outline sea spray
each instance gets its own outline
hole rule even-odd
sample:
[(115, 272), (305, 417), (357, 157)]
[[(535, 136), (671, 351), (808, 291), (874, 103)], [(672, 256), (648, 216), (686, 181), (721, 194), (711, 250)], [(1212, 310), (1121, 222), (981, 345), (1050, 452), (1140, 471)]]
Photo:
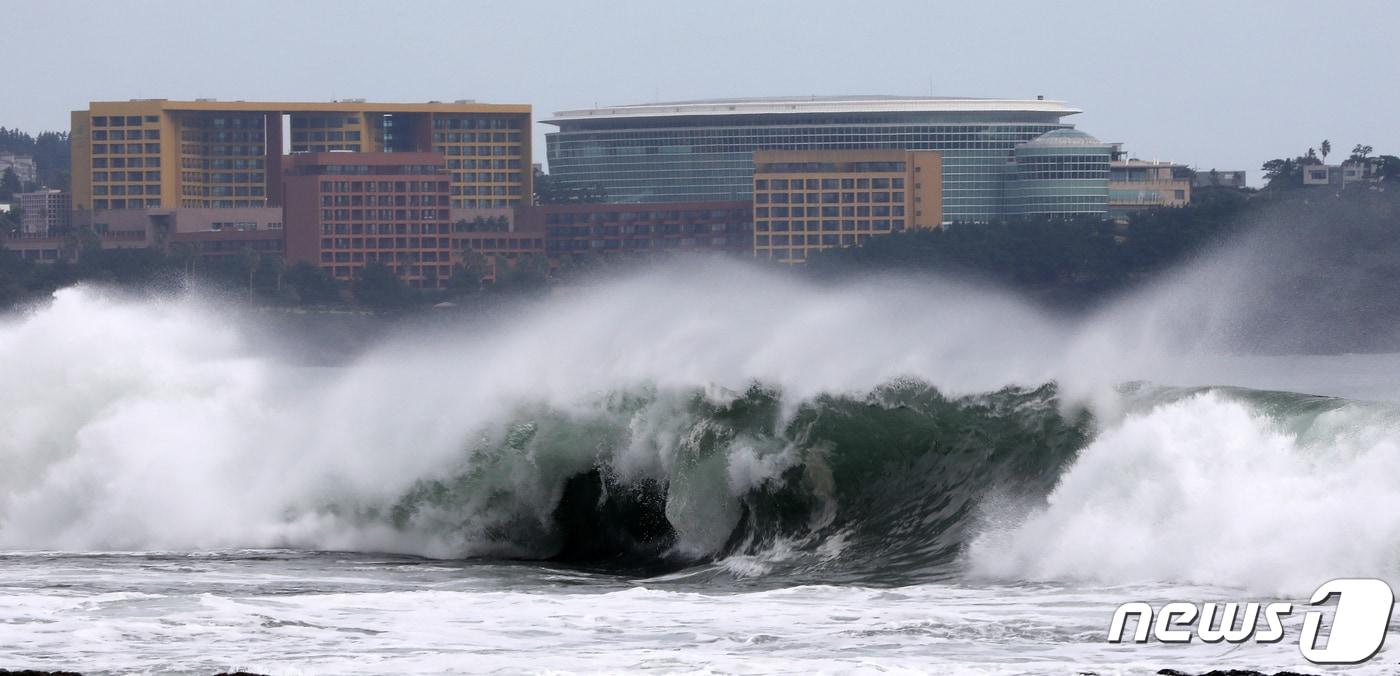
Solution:
[(1362, 404), (1282, 393), (1218, 390), (1156, 393), (1161, 403), (1128, 416), (1120, 425), (1106, 430), (1082, 451), (1041, 508), (1009, 517), (1005, 506), (986, 504), (988, 526), (968, 547), (966, 561), (971, 574), (1006, 580), (1081, 580), (1112, 584), (1164, 581), (1226, 585), (1270, 593), (1306, 594), (1322, 580), (1350, 576), (1400, 579), (1400, 454), (1400, 411), (1388, 405)]
[[(1059, 321), (1003, 297), (946, 282), (877, 279), (826, 288), (739, 266), (705, 263), (686, 278), (645, 273), (609, 281), (479, 322), (450, 322), (403, 332), (332, 368), (290, 362), (247, 325), (255, 316), (191, 294), (140, 300), (89, 288), (64, 289), (49, 305), (1, 321), (0, 409), (0, 547), (9, 550), (209, 550), (260, 546), (401, 553), (443, 558), (502, 557), (667, 567), (731, 560), (779, 578), (888, 584), (971, 575), (999, 579), (1190, 580), (1292, 588), (1283, 568), (1294, 550), (1311, 548), (1298, 575), (1346, 561), (1356, 575), (1389, 575), (1397, 559), (1387, 518), (1365, 519), (1358, 504), (1391, 504), (1392, 411), (1385, 405), (1218, 389), (1208, 396), (1147, 386), (1120, 389), (1142, 363), (1186, 364), (1149, 331), (1120, 341), (1100, 318)], [(1248, 512), (1174, 519), (1172, 509), (1208, 510), (1208, 490), (1284, 485), (1293, 497), (1284, 520)], [(1147, 548), (1222, 537), (1219, 533), (1259, 533), (1257, 554), (1198, 568), (1187, 554), (1146, 557)], [(1117, 533), (1085, 526), (1083, 505), (1105, 505)], [(1138, 514), (1123, 492), (1157, 496)], [(1131, 456), (1148, 468), (1137, 472), (1120, 463)], [(1017, 506), (992, 519), (997, 503)]]

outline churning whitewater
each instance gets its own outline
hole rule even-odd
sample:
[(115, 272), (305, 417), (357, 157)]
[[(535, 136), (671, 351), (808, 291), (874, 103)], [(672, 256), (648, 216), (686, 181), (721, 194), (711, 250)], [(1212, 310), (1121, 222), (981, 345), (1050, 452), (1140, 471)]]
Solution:
[[(331, 348), (261, 328), (269, 318), (188, 292), (143, 299), (89, 287), (61, 290), (50, 303), (0, 320), (0, 390), (0, 564), (10, 570), (0, 624), (15, 628), (15, 655), (47, 661), (67, 652), (62, 633), (96, 612), (153, 647), (137, 658), (97, 640), (78, 666), (117, 671), (248, 664), (208, 642), (265, 641), (267, 672), (435, 671), (454, 663), (427, 660), (405, 627), (458, 620), (473, 609), (501, 616), (502, 651), (537, 649), (528, 627), (564, 623), (554, 641), (590, 646), (590, 631), (642, 631), (598, 612), (597, 603), (646, 614), (676, 631), (619, 651), (703, 645), (710, 661), (617, 662), (600, 652), (563, 669), (692, 668), (745, 654), (741, 646), (773, 641), (786, 669), (867, 655), (895, 635), (908, 639), (895, 663), (925, 669), (929, 645), (950, 643), (949, 663), (1024, 672), (996, 655), (1018, 641), (1040, 646), (1025, 658), (1046, 667), (1103, 661), (1143, 666), (1161, 652), (1106, 652), (1097, 637), (1116, 603), (1181, 590), (1294, 598), (1339, 575), (1400, 579), (1400, 408), (1390, 403), (1255, 389), (1246, 369), (1214, 383), (1218, 317), (1171, 293), (1070, 322), (999, 295), (943, 281), (878, 279), (825, 288), (731, 264), (705, 262), (683, 275), (632, 274), (483, 320), (452, 319), (392, 335), (341, 361), (303, 358)], [(375, 657), (367, 663), (277, 653), (286, 637), (363, 641)], [(1341, 357), (1300, 366), (1296, 390), (1338, 395), (1325, 372), (1355, 365)], [(141, 572), (185, 567), (220, 581), (184, 589)], [(1005, 631), (981, 654), (961, 631), (986, 631), (992, 621)], [(173, 637), (150, 618), (162, 606), (176, 624), (208, 638)], [(687, 598), (705, 630), (668, 619)], [(1282, 648), (1251, 656), (1261, 664), (1294, 664)], [(770, 624), (804, 606), (816, 615), (793, 614), (786, 639)]]

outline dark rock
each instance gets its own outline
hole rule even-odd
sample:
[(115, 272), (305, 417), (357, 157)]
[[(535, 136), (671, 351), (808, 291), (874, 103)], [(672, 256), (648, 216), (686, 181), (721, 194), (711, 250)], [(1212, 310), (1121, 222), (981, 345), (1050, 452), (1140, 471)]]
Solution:
[[(1194, 675), (1197, 676), (1270, 676), (1269, 672), (1262, 672), (1254, 670), (1232, 669), (1227, 670), (1214, 670)], [(1193, 676), (1189, 673), (1173, 669), (1161, 669), (1156, 673), (1160, 676)], [(1281, 671), (1273, 674), (1272, 676), (1311, 676), (1311, 675), (1288, 671)]]

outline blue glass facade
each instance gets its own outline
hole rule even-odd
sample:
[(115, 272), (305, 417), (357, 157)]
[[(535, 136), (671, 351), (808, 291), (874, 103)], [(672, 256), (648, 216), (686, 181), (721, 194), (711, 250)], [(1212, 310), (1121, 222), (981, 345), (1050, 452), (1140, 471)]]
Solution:
[[(1077, 111), (1054, 102), (993, 102), (979, 110), (980, 99), (898, 99), (899, 106), (881, 105), (888, 102), (873, 98), (869, 101), (733, 102), (707, 102), (562, 113), (547, 122), (560, 128), (545, 137), (550, 174), (563, 185), (603, 187), (611, 203), (696, 202), (750, 199), (752, 187), (752, 153), (756, 150), (860, 150), (875, 149), (936, 150), (942, 154), (944, 221), (980, 221), (1011, 215), (1007, 187), (1015, 172), (1014, 148), (1051, 131), (1070, 127), (1060, 119)], [(745, 113), (756, 108), (786, 108), (786, 112)]]

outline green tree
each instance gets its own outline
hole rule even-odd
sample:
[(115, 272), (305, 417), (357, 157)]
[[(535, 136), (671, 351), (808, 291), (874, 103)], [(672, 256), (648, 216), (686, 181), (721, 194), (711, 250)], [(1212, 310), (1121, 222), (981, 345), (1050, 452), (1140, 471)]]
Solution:
[(509, 292), (536, 292), (547, 288), (549, 276), (549, 262), (546, 256), (538, 254), (522, 254), (508, 264), (498, 260), (496, 265), (494, 289)]
[(178, 262), (183, 273), (187, 276), (192, 276), (196, 271), (197, 263), (199, 258), (197, 248), (190, 242), (172, 242), (169, 248), (171, 257)]
[(534, 174), (534, 204), (603, 203), (607, 198), (606, 191), (598, 184), (583, 186), (561, 184), (555, 177), (537, 170)]
[(22, 210), (18, 205), (12, 205), (12, 208), (5, 212), (0, 214), (0, 233), (9, 232), (16, 232), (21, 228), (23, 215)]
[(24, 190), (15, 172), (12, 167), (7, 167), (0, 177), (0, 201), (8, 202), (13, 200), (16, 195)]
[(71, 173), (71, 163), (69, 149), (68, 132), (42, 132), (35, 136), (16, 130), (0, 127), (0, 150), (33, 157), (37, 169), (39, 185), (68, 190), (67, 176)]
[(1268, 183), (1267, 186), (1273, 190), (1290, 188), (1302, 185), (1302, 167), (1298, 159), (1282, 158), (1266, 161), (1261, 168)]
[(274, 290), (279, 297), (283, 294), (284, 288), (285, 278), (288, 268), (285, 257), (279, 255), (267, 256), (265, 268), (271, 273), (274, 279)]
[(1393, 181), (1400, 180), (1400, 157), (1392, 155), (1381, 155), (1376, 158), (1376, 165), (1374, 178), (1386, 181)]
[(23, 259), (18, 253), (6, 250), (0, 241), (0, 309), (7, 309), (24, 300), (26, 295), (26, 288), (32, 281), (34, 277), (33, 264)]
[(413, 300), (412, 292), (395, 273), (392, 269), (381, 263), (372, 263), (361, 268), (352, 285), (352, 293), (357, 300), (367, 306), (381, 310), (396, 309), (408, 306)]
[(1320, 152), (1323, 161), (1325, 164), (1327, 156), (1331, 153), (1331, 145), (1329, 140), (1325, 139), (1321, 143), (1319, 147)]
[(140, 287), (168, 278), (169, 273), (174, 273), (177, 263), (157, 249), (147, 248), (98, 249), (84, 251), (76, 267), (77, 274), (83, 279), (91, 279), (113, 284)]
[(100, 257), (102, 250), (102, 241), (100, 235), (89, 226), (83, 226), (65, 236), (64, 246), (67, 250), (73, 252), (67, 257), (81, 262), (90, 258)]
[(449, 281), (449, 288), (455, 295), (463, 295), (480, 291), (483, 279), (489, 274), (489, 263), (487, 258), (479, 252), (468, 250), (463, 257), (463, 262), (453, 266), (451, 277)]
[(71, 170), (70, 140), (67, 132), (41, 132), (34, 139), (33, 155), (38, 173), (38, 181), (41, 185), (57, 189), (68, 190)]
[(467, 266), (459, 263), (452, 266), (447, 288), (447, 295), (459, 297), (473, 294), (480, 290), (480, 278), (474, 276)]
[(1350, 159), (1356, 161), (1363, 161), (1368, 158), (1373, 151), (1372, 146), (1368, 145), (1358, 144), (1353, 148)]
[(239, 256), (240, 266), (246, 276), (247, 284), (248, 299), (251, 304), (254, 298), (254, 283), (256, 273), (262, 263), (262, 257), (254, 250), (246, 245), (241, 251)]
[(305, 261), (299, 261), (286, 270), (285, 282), (296, 302), (302, 305), (332, 305), (341, 301), (341, 291), (335, 280), (320, 267)]

